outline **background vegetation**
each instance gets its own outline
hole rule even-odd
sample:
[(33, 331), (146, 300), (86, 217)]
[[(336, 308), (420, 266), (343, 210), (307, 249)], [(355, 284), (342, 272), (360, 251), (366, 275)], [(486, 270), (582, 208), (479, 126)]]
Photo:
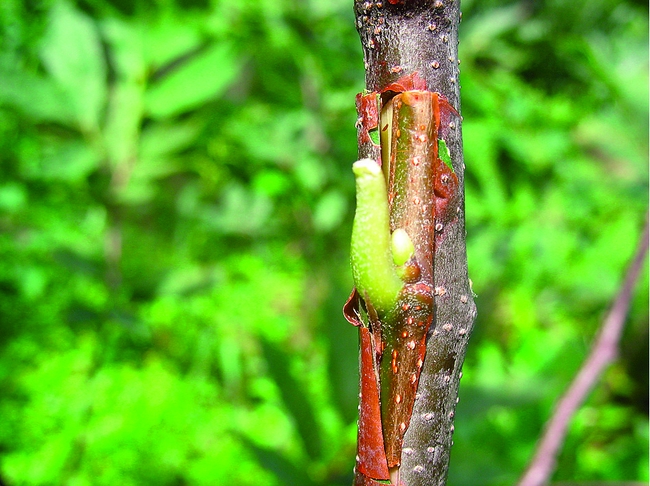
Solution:
[[(354, 199), (351, 166), (356, 154), (354, 96), (363, 86), (363, 68), (350, 0), (27, 0), (2, 0), (0, 12), (0, 485), (349, 485), (355, 452), (358, 336), (339, 311), (351, 287), (348, 250)], [(576, 372), (619, 285), (645, 219), (648, 196), (648, 2), (610, 0), (464, 1), (460, 51), (466, 164), (468, 253), (479, 316), (464, 370), (450, 477), (451, 486), (510, 485), (521, 473), (554, 403)], [(555, 476), (555, 481), (648, 480), (648, 269), (637, 289), (619, 358), (574, 421)]]

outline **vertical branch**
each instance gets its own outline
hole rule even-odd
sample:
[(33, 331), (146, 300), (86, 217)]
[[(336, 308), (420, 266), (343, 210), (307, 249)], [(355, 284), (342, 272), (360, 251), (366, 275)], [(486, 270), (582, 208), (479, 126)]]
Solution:
[[(468, 277), (465, 240), (462, 142), (460, 118), (452, 120), (441, 116), (439, 134), (449, 150), (454, 173), (458, 180), (458, 189), (447, 210), (453, 216), (442, 219), (436, 212), (435, 241), (424, 249), (429, 257), (420, 259), (433, 262), (433, 281), (428, 282), (434, 290), (435, 312), (427, 337), (426, 352), (410, 421), (404, 437), (398, 476), (404, 486), (442, 485), (446, 483), (453, 430), (453, 423), (462, 365), (476, 312)], [(428, 91), (442, 94), (456, 110), (460, 112), (458, 53), (458, 26), (460, 19), (459, 0), (397, 0), (367, 1), (355, 0), (354, 6), (357, 26), (363, 48), (367, 91), (380, 93), (403, 76), (415, 73), (424, 80)], [(366, 100), (363, 96), (357, 97), (361, 125), (372, 126), (375, 116), (363, 108), (373, 101), (369, 94)], [(377, 152), (361, 127), (360, 157), (377, 158)], [(432, 205), (438, 209), (441, 199), (436, 187), (428, 196)], [(413, 241), (417, 249), (420, 242)]]

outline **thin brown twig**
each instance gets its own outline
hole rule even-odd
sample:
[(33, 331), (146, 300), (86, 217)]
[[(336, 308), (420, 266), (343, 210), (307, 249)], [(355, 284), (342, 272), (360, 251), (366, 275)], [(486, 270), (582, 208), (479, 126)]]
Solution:
[(608, 365), (617, 357), (620, 339), (632, 296), (634, 286), (642, 267), (648, 248), (649, 233), (648, 218), (634, 257), (629, 267), (622, 286), (603, 324), (596, 340), (587, 359), (560, 401), (546, 427), (543, 437), (539, 443), (535, 454), (526, 472), (517, 486), (541, 486), (547, 483), (554, 470), (557, 456), (566, 435), (569, 422)]
[(620, 482), (604, 481), (561, 481), (559, 482), (553, 482), (551, 486), (648, 486), (648, 482), (636, 481), (624, 481)]

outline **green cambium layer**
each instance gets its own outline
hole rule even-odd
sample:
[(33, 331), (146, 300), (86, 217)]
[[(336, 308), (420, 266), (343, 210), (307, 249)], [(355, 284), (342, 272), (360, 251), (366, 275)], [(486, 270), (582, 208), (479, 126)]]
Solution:
[(442, 139), (438, 139), (438, 156), (449, 168), (453, 173), (454, 171), (451, 158), (450, 153), (445, 141)]

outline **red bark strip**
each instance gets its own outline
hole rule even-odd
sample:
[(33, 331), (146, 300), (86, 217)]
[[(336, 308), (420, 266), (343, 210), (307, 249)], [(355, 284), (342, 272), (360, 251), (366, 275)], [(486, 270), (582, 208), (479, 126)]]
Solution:
[(370, 131), (378, 129), (378, 121), (379, 117), (378, 110), (378, 96), (376, 92), (372, 92), (366, 94), (360, 93), (356, 95), (356, 105), (358, 117), (356, 125), (358, 130), (358, 143), (360, 147), (365, 144), (372, 143), (369, 133)]
[(395, 321), (398, 325), (389, 327), (386, 332), (385, 347), (381, 364), (381, 398), (383, 427), (386, 449), (386, 459), (390, 468), (400, 465), (403, 439), (410, 422), (421, 371), (426, 353), (426, 337), (433, 318), (433, 289), (425, 282), (405, 286), (399, 299), (400, 305), (398, 315)]
[(356, 123), (357, 131), (358, 153), (358, 158), (363, 159), (367, 158), (376, 161), (381, 165), (380, 155), (381, 157), (380, 145), (371, 138), (371, 131), (378, 135), (378, 125), (380, 105), (379, 93), (374, 92), (369, 93), (359, 93), (356, 97), (356, 105), (358, 117)]
[(416, 72), (404, 76), (384, 87), (381, 91), (382, 93), (389, 92), (401, 93), (407, 91), (427, 91), (427, 86), (426, 81)]
[(358, 428), (357, 458), (356, 471), (373, 479), (386, 480), (390, 478), (386, 459), (379, 399), (378, 377), (374, 361), (374, 355), (372, 337), (368, 328), (363, 326), (359, 327), (360, 335), (360, 404)]

